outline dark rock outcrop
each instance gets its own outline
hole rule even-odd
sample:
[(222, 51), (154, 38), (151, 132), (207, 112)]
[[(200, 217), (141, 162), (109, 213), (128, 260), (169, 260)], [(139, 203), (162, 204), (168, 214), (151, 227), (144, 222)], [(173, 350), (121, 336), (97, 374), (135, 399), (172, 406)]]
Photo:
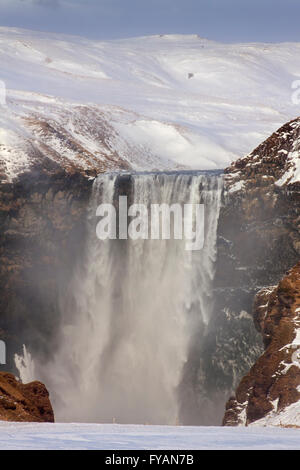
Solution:
[(241, 425), (247, 425), (265, 417), (271, 413), (277, 413), (281, 412), (290, 405), (300, 400), (300, 363), (299, 359), (300, 343), (299, 335), (300, 327), (300, 262), (279, 282), (277, 287), (265, 289), (258, 293), (255, 300), (254, 315), (256, 324), (263, 336), (265, 351), (248, 373), (242, 380), (237, 388), (235, 396), (228, 401), (223, 424), (228, 426)]
[(4, 421), (27, 422), (54, 422), (54, 416), (47, 389), (41, 382), (33, 382), (25, 385), (18, 382), (12, 374), (0, 372), (0, 420)]

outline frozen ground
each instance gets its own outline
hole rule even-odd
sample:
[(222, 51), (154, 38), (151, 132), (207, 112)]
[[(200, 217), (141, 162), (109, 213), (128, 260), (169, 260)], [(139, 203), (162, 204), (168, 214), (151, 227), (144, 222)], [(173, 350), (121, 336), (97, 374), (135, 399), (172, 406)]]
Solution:
[(35, 424), (7, 423), (1, 422), (0, 427), (0, 449), (68, 449), (137, 450), (144, 449), (155, 450), (168, 449), (172, 450), (189, 449), (275, 449), (300, 449), (300, 429), (262, 428), (185, 427), (157, 426), (82, 424)]

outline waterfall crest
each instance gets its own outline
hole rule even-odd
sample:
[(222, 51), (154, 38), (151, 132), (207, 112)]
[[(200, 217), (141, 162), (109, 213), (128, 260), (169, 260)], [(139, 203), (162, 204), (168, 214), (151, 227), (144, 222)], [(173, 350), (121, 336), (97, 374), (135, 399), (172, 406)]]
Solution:
[[(61, 293), (61, 326), (57, 349), (45, 364), (37, 357), (30, 357), (30, 370), (34, 370), (35, 379), (43, 380), (50, 391), (57, 421), (106, 422), (164, 424), (175, 424), (178, 414), (178, 401), (177, 390), (188, 354), (190, 340), (196, 330), (208, 323), (212, 308), (211, 287), (214, 274), (217, 228), (222, 189), (222, 176), (199, 173), (154, 174), (134, 174), (127, 178), (117, 174), (105, 174), (98, 177), (93, 185), (87, 220), (88, 227), (85, 251), (70, 283), (68, 292)], [(96, 209), (100, 203), (116, 204), (117, 198), (124, 189), (129, 200), (136, 204), (205, 204), (205, 233), (204, 248), (199, 251), (185, 251), (185, 240), (99, 240), (96, 236)], [(15, 358), (21, 377), (27, 377), (25, 356)]]

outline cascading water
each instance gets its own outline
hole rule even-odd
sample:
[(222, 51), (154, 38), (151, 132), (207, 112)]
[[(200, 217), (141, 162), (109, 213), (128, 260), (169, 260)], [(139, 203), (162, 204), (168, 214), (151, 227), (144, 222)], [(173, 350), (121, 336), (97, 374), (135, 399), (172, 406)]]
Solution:
[[(46, 364), (26, 352), (23, 358), (17, 357), (16, 363), (22, 380), (39, 379), (45, 382), (50, 391), (57, 421), (105, 422), (175, 424), (178, 414), (178, 401), (177, 390), (188, 354), (191, 339), (195, 331), (207, 324), (212, 309), (211, 286), (214, 274), (217, 228), (222, 188), (222, 177), (216, 174), (190, 173), (153, 174), (133, 174), (122, 184), (122, 176), (115, 174), (105, 174), (98, 177), (94, 183), (87, 217), (88, 228), (83, 261), (78, 267), (70, 284), (68, 292), (63, 293), (61, 304), (61, 331), (57, 349)], [(124, 186), (131, 203), (148, 205), (153, 204), (205, 204), (205, 235), (204, 248), (199, 251), (186, 251), (185, 240), (99, 240), (96, 235), (96, 209), (100, 203), (116, 204)]]

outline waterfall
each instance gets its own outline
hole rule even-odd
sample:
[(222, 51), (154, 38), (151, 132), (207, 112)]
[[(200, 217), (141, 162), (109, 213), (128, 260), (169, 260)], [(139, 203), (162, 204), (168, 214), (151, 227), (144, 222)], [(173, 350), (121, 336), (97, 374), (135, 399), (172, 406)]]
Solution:
[[(46, 362), (25, 351), (24, 358), (16, 357), (16, 363), (21, 377), (29, 377), (28, 367), (35, 372), (32, 378), (44, 381), (50, 391), (57, 421), (175, 424), (178, 414), (178, 389), (184, 365), (187, 361), (190, 341), (195, 331), (208, 323), (212, 308), (211, 287), (214, 274), (217, 228), (222, 188), (222, 177), (217, 174), (207, 174), (202, 172), (134, 174), (129, 176), (116, 174), (103, 174), (94, 181), (87, 217), (88, 228), (85, 250), (70, 282), (68, 291), (62, 293), (60, 302), (61, 316), (60, 336), (57, 340), (58, 347)], [(197, 251), (186, 251), (184, 240), (99, 240), (96, 235), (96, 210), (100, 203), (118, 204), (118, 196), (125, 192), (132, 204), (205, 204), (205, 228), (204, 249)]]

